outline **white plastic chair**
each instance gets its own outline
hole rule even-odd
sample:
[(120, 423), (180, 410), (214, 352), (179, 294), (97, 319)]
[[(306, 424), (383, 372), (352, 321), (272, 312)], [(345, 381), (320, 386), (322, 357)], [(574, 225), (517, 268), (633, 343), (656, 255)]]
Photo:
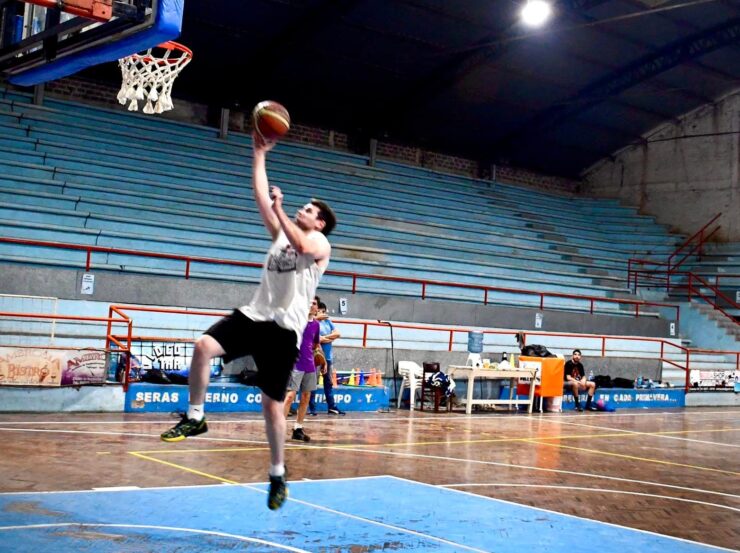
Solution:
[(409, 387), (410, 410), (414, 410), (416, 389), (420, 389), (423, 373), (423, 368), (415, 362), (409, 361), (398, 361), (398, 369), (399, 373), (403, 378), (397, 401), (397, 408), (400, 408), (404, 389)]

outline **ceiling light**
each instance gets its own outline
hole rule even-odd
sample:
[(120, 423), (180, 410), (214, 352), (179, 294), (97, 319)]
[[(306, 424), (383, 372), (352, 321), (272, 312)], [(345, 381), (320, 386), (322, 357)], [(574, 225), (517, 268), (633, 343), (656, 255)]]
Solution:
[(544, 24), (550, 17), (552, 10), (551, 6), (546, 0), (527, 0), (527, 1), (521, 12), (522, 21), (527, 25), (535, 27)]

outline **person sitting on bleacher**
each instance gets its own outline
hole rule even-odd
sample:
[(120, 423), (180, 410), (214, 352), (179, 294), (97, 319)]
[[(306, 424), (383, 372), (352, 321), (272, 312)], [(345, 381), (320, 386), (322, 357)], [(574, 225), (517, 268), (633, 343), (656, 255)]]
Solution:
[(588, 395), (585, 409), (594, 411), (598, 409), (592, 403), (596, 388), (595, 383), (586, 379), (585, 370), (581, 362), (582, 355), (580, 349), (575, 349), (572, 355), (572, 359), (565, 363), (564, 376), (565, 380), (564, 385), (565, 390), (571, 390), (574, 398), (576, 411), (583, 412), (580, 402), (579, 395), (581, 391), (587, 390)]

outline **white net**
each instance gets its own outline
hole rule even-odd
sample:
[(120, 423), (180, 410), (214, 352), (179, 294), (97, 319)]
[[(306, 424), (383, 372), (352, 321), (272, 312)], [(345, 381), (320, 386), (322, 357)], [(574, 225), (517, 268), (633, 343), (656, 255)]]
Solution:
[(173, 105), (171, 97), (171, 92), (174, 80), (180, 72), (192, 59), (192, 53), (188, 48), (173, 42), (168, 42), (149, 49), (144, 53), (136, 53), (119, 60), (119, 65), (122, 72), (122, 86), (117, 96), (119, 102), (123, 105), (128, 104), (128, 111), (138, 111), (138, 102), (145, 102), (143, 112), (148, 114), (161, 113), (172, 109)]

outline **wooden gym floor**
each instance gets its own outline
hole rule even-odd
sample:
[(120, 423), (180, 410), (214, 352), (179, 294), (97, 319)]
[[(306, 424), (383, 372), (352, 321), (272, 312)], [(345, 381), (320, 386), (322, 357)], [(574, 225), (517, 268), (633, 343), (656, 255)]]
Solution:
[[(625, 411), (615, 413), (513, 414), (460, 414), (396, 411), (375, 414), (351, 413), (344, 417), (307, 417), (305, 428), (313, 440), (306, 445), (288, 441), (287, 464), (296, 491), (300, 481), (334, 480), (386, 475), (631, 528), (732, 550), (740, 547), (740, 410), (715, 408)], [(208, 417), (209, 433), (174, 444), (161, 442), (158, 434), (176, 421), (172, 417), (156, 414), (0, 414), (0, 497), (15, 497), (16, 492), (78, 491), (116, 487), (165, 488), (257, 482), (265, 482), (268, 459), (262, 418), (256, 414), (214, 414)], [(564, 535), (569, 546), (600, 550), (588, 532)], [(346, 551), (377, 551), (379, 547), (356, 545)], [(452, 500), (443, 508), (452, 512), (465, 507)], [(291, 517), (291, 532), (302, 532)], [(7, 510), (0, 506), (0, 528)], [(420, 501), (417, 512), (423, 513), (428, 506)], [(339, 547), (307, 550), (345, 551)], [(263, 498), (258, 505), (267, 513)], [(394, 495), (393, 485), (385, 493)]]

